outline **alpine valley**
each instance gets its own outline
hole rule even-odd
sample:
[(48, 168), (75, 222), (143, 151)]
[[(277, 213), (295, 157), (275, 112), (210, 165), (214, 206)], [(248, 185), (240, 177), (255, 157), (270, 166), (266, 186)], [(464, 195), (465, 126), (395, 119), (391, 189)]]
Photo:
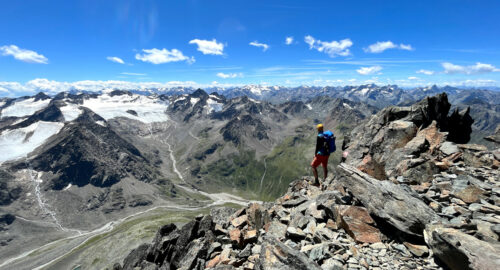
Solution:
[[(485, 152), (499, 147), (500, 91), (436, 86), (404, 89), (394, 85), (381, 86), (371, 85), (336, 87), (293, 87), (249, 85), (240, 87), (199, 89), (185, 88), (121, 90), (108, 88), (97, 93), (75, 90), (50, 96), (41, 92), (33, 96), (0, 99), (0, 269), (112, 269), (115, 263), (124, 261), (132, 250), (161, 236), (157, 229), (168, 223), (189, 224), (193, 217), (200, 224), (201, 214), (205, 215), (221, 206), (238, 209), (251, 203), (272, 202), (294, 188), (289, 183), (311, 173), (309, 165), (313, 156), (316, 137), (315, 124), (322, 123), (335, 133), (338, 151), (330, 158), (331, 171), (340, 163), (343, 149), (351, 153), (343, 167), (346, 179), (353, 173), (350, 166), (366, 165), (365, 171), (375, 178), (383, 179), (391, 177), (400, 180), (396, 171), (374, 165), (361, 158), (369, 151), (380, 151), (380, 163), (390, 164), (390, 157), (397, 159), (409, 153), (397, 152), (389, 140), (373, 147), (364, 141), (367, 136), (402, 118), (396, 109), (388, 113), (389, 108), (410, 108), (442, 92), (451, 108), (444, 109), (444, 116), (426, 115), (424, 110), (439, 111), (442, 103), (415, 106), (426, 117), (444, 126), (447, 122), (471, 129), (469, 139), (450, 125), (447, 130), (450, 141), (486, 145)], [(404, 177), (413, 177), (421, 171), (415, 170)], [(410, 226), (406, 233), (412, 234), (415, 228)], [(412, 118), (413, 123), (423, 124)]]

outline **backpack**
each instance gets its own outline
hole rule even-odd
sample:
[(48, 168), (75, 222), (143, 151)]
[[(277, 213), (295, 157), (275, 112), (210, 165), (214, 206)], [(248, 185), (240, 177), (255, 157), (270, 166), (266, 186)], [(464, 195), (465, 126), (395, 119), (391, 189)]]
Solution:
[(328, 147), (329, 153), (332, 153), (336, 151), (335, 138), (334, 133), (329, 130), (323, 133), (323, 134), (326, 140)]

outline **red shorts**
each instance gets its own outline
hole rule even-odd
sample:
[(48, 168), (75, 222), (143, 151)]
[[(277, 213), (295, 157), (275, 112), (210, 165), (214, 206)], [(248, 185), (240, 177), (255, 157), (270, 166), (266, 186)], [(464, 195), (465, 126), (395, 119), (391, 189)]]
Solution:
[(326, 168), (328, 163), (329, 156), (327, 155), (320, 155), (316, 154), (311, 164), (311, 165), (313, 168), (317, 168), (320, 164), (324, 167)]

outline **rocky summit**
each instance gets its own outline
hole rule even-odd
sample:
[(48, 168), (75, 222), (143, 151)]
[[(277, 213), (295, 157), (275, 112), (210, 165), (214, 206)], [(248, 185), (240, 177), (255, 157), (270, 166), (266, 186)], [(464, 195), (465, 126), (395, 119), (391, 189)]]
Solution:
[(451, 112), (446, 94), (441, 94), (407, 107), (390, 107), (381, 111), (353, 130), (343, 143), (344, 160), (324, 182), (322, 188), (312, 185), (312, 177), (304, 177), (291, 183), (286, 194), (272, 203), (253, 203), (239, 210), (228, 208), (215, 208), (207, 215), (201, 215), (179, 228), (171, 223), (160, 228), (151, 244), (142, 244), (131, 252), (122, 263), (117, 262), (113, 269), (500, 269), (500, 159), (498, 149), (492, 151), (481, 145), (467, 144), (473, 122), (467, 110)]

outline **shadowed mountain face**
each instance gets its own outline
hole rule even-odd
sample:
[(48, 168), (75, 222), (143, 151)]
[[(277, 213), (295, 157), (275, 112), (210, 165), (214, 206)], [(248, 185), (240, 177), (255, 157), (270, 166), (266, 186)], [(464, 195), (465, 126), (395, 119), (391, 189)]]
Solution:
[(48, 141), (42, 148), (37, 151), (36, 157), (29, 161), (30, 166), (35, 170), (53, 173), (51, 181), (53, 189), (59, 190), (71, 184), (81, 186), (91, 184), (97, 187), (108, 187), (118, 182), (124, 177), (132, 177), (140, 181), (147, 182), (160, 178), (160, 174), (142, 155), (137, 148), (123, 139), (112, 130), (108, 128), (105, 119), (87, 109), (83, 109), (83, 113), (75, 120), (64, 127), (53, 140)]

